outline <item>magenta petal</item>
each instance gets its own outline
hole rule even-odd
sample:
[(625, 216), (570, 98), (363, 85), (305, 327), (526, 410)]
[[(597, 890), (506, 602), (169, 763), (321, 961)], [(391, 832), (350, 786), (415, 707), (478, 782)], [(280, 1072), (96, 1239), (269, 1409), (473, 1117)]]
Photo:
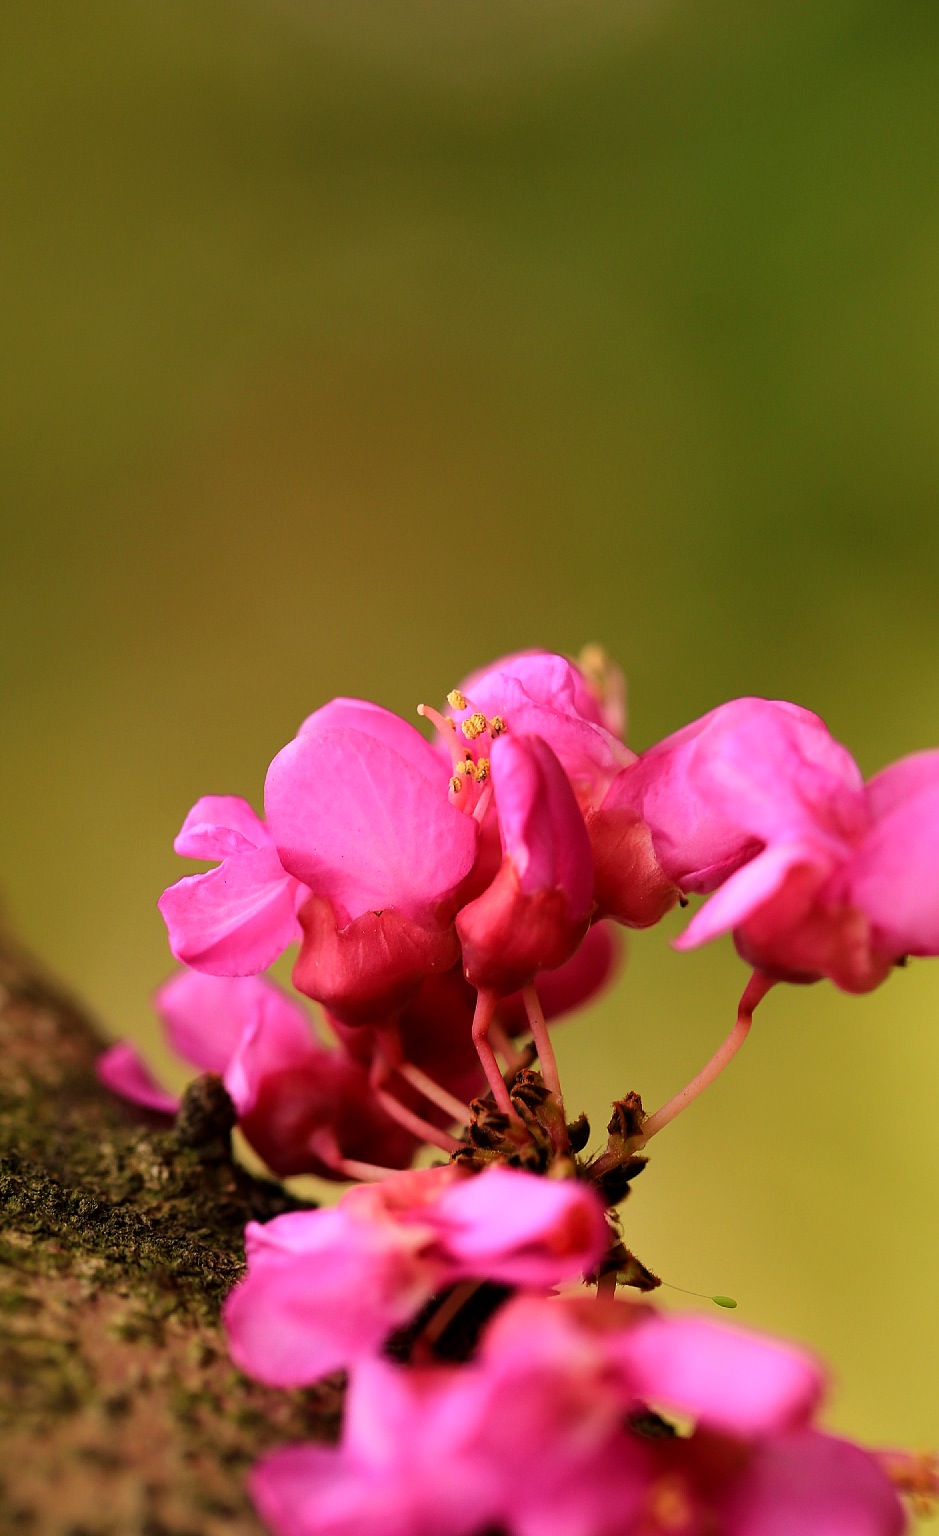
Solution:
[(568, 1181), (553, 1181), (515, 1169), (495, 1167), (447, 1189), (425, 1218), (437, 1233), (442, 1260), (453, 1265), (453, 1273), (480, 1277), (511, 1284), (524, 1284), (550, 1287), (593, 1271), (609, 1244), (609, 1234), (600, 1200), (588, 1186)]
[(166, 923), (171, 951), (178, 960), (208, 974), (219, 976), (245, 976), (267, 969), (301, 933), (295, 910), (297, 885), (285, 872), (272, 846), (229, 857), (217, 869), (182, 879), (165, 891), (158, 904)]
[(874, 825), (844, 872), (847, 898), (866, 914), (872, 925), (877, 946), (890, 957), (939, 954), (939, 753), (924, 753), (897, 763), (872, 780), (869, 788), (878, 812)]
[(378, 1349), (388, 1334), (412, 1315), (433, 1290), (436, 1275), (418, 1255), (428, 1236), (421, 1228), (403, 1232), (399, 1224), (357, 1218), (343, 1207), (287, 1214), (263, 1226), (251, 1222), (246, 1229), (248, 1273), (227, 1299), (223, 1314), (232, 1358), (242, 1371), (271, 1386), (290, 1387), (305, 1385)]
[(254, 978), (223, 978), (185, 970), (171, 977), (158, 988), (154, 996), (154, 1007), (163, 1024), (168, 1041), (176, 1053), (201, 1071), (224, 1074), (253, 1012), (250, 999), (243, 989), (254, 985)]
[(311, 1022), (302, 1008), (273, 985), (258, 978), (234, 978), (231, 984), (247, 988), (251, 985), (254, 995), (245, 995), (243, 1002), (250, 1004), (250, 1016), (246, 1020), (240, 1039), (225, 1072), (225, 1084), (240, 1116), (247, 1116), (254, 1107), (264, 1078), (302, 1068), (316, 1068), (320, 1057), (325, 1067), (332, 1065), (333, 1056), (314, 1039)]
[(129, 1041), (120, 1041), (105, 1050), (96, 1060), (95, 1071), (99, 1081), (117, 1095), (132, 1103), (156, 1112), (172, 1116), (177, 1113), (180, 1098), (169, 1093), (160, 1086), (136, 1048)]
[(793, 1427), (807, 1420), (820, 1400), (825, 1382), (818, 1364), (808, 1354), (772, 1338), (692, 1315), (650, 1314), (610, 1341), (610, 1353), (624, 1371), (625, 1380), (638, 1397), (690, 1415), (708, 1428), (745, 1437), (758, 1436)]
[(748, 1467), (724, 1507), (721, 1529), (728, 1536), (899, 1536), (908, 1528), (903, 1507), (876, 1458), (852, 1443), (807, 1430), (775, 1438), (756, 1450)]
[(271, 845), (270, 835), (263, 821), (243, 798), (231, 796), (207, 796), (201, 798), (189, 812), (174, 843), (175, 850), (179, 855), (200, 859), (222, 859), (231, 854)]
[(648, 750), (623, 778), (619, 793), (649, 824), (657, 854), (666, 872), (686, 890), (711, 891), (763, 842), (794, 842), (818, 832), (835, 840), (853, 839), (864, 831), (869, 819), (860, 772), (849, 753), (831, 737), (820, 718), (790, 703), (754, 698), (731, 700)]
[(436, 752), (411, 726), (407, 755), (386, 743), (385, 734), (397, 735), (397, 727), (378, 734), (350, 726), (339, 729), (308, 729), (279, 753), (269, 768), (265, 792), (268, 820), (285, 868), (334, 905), (343, 922), (389, 906), (415, 921), (428, 920), (471, 870), (476, 855), (477, 823), (454, 808), (447, 798), (448, 771)]
[(780, 926), (789, 926), (809, 907), (812, 899), (831, 871), (831, 858), (826, 849), (807, 844), (792, 844), (771, 847), (734, 874), (707, 902), (676, 941), (673, 947), (683, 950), (692, 948), (738, 926), (776, 897), (786, 897), (779, 915)]
[[(340, 1452), (334, 1448), (312, 1444), (285, 1445), (261, 1458), (248, 1474), (249, 1490), (256, 1509), (265, 1526), (276, 1536), (325, 1536), (330, 1531), (329, 1518), (336, 1501), (342, 1502), (344, 1518), (340, 1536), (374, 1536), (374, 1512), (366, 1505), (357, 1524), (351, 1508), (355, 1504), (354, 1490), (346, 1485), (356, 1481), (356, 1472), (348, 1469)], [(333, 1523), (331, 1536), (339, 1536)]]
[(582, 815), (565, 773), (551, 747), (535, 736), (499, 736), (492, 746), (492, 776), (504, 852), (512, 860), (522, 892), (529, 895), (544, 890), (560, 889), (566, 894), (572, 924), (584, 919), (591, 908), (593, 888), (593, 865), (588, 836)]

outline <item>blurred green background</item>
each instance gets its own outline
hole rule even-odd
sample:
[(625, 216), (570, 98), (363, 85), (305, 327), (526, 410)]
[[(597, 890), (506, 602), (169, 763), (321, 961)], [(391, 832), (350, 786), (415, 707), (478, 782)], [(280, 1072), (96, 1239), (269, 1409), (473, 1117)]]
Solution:
[[(170, 847), (185, 810), (203, 792), (260, 795), (266, 765), (306, 713), (335, 693), (365, 694), (407, 715), (489, 657), (533, 643), (571, 652), (597, 638), (625, 664), (632, 686), (631, 744), (640, 748), (725, 698), (748, 691), (795, 699), (821, 712), (866, 769), (939, 740), (939, 7), (918, 3), (649, 0), (340, 0), (85, 0), (47, 5), (7, 0), (0, 18), (3, 531), (3, 891), (20, 931), (91, 1001), (111, 1032), (133, 1032), (163, 1066), (147, 996), (169, 967), (156, 896), (185, 870)], [(822, 986), (770, 995), (745, 1052), (705, 1099), (664, 1135), (629, 1208), (629, 1233), (644, 1259), (677, 1285), (737, 1295), (740, 1319), (808, 1340), (833, 1362), (832, 1423), (877, 1443), (939, 1440), (939, 965), (919, 962), (864, 1000)], [(570, 1100), (602, 1125), (610, 1095), (635, 1086), (654, 1107), (697, 1069), (728, 1028), (745, 973), (727, 942), (685, 957), (668, 949), (681, 918), (633, 941), (630, 969), (605, 1003), (558, 1035)]]

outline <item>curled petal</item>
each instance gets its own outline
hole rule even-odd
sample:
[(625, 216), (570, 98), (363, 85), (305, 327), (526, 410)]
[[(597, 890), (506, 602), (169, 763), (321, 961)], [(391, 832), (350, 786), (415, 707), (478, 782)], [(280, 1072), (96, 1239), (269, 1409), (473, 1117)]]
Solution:
[(831, 737), (822, 721), (810, 712), (785, 702), (746, 697), (726, 703), (648, 750), (624, 776), (619, 795), (623, 804), (631, 804), (651, 829), (656, 854), (667, 874), (686, 891), (712, 891), (767, 842), (793, 842), (817, 835), (848, 843), (862, 833), (869, 819), (859, 769), (845, 749)]
[(246, 976), (268, 968), (300, 934), (296, 915), (297, 883), (286, 874), (273, 847), (265, 847), (234, 855), (207, 873), (186, 877), (167, 889), (158, 904), (167, 927), (171, 951), (180, 962), (215, 976)]
[(103, 1085), (122, 1098), (141, 1107), (162, 1114), (174, 1116), (179, 1108), (179, 1097), (169, 1093), (161, 1087), (140, 1054), (129, 1041), (120, 1041), (107, 1048), (97, 1059), (95, 1065), (96, 1076)]
[(772, 909), (772, 924), (782, 930), (792, 927), (808, 910), (814, 898), (831, 872), (832, 860), (816, 846), (796, 843), (769, 848), (741, 869), (705, 904), (675, 943), (677, 949), (688, 949), (739, 926), (771, 902), (777, 903)]
[(222, 859), (230, 855), (272, 845), (268, 828), (246, 800), (234, 796), (207, 796), (201, 798), (188, 813), (174, 843), (174, 850), (182, 856), (210, 860)]

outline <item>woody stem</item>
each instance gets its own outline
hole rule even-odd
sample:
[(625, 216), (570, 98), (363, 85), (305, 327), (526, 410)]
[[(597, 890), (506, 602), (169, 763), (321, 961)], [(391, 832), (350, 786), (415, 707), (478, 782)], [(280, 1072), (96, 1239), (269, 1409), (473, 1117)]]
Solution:
[(719, 1075), (737, 1053), (749, 1033), (755, 1008), (774, 984), (774, 979), (756, 969), (751, 977), (739, 1002), (736, 1023), (726, 1039), (701, 1071), (675, 1095), (643, 1122), (642, 1134), (644, 1143), (673, 1120), (699, 1096)]

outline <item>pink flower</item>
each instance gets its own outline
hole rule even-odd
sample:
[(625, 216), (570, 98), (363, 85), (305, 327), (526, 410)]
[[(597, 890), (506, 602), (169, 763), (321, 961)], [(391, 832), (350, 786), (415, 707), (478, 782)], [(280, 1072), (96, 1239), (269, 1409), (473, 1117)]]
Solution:
[[(219, 978), (183, 971), (160, 987), (154, 1001), (170, 1044), (183, 1059), (201, 1070), (220, 1074), (234, 1104), (242, 1133), (272, 1171), (283, 1177), (312, 1172), (327, 1178), (346, 1177), (335, 1165), (339, 1158), (403, 1168), (410, 1162), (418, 1143), (389, 1118), (373, 1096), (366, 1069), (341, 1050), (329, 1050), (315, 1038), (305, 1012), (271, 983), (256, 977)], [(179, 1100), (161, 1090), (133, 1047), (122, 1041), (99, 1057), (98, 1075), (108, 1087), (136, 1104), (173, 1114)]]
[(454, 1165), (397, 1175), (378, 1185), (352, 1188), (334, 1209), (290, 1214), (246, 1229), (248, 1273), (226, 1302), (225, 1319), (232, 1356), (241, 1369), (270, 1385), (298, 1386), (374, 1353), (394, 1329), (410, 1319), (435, 1292), (459, 1279), (474, 1278), (549, 1288), (595, 1267), (610, 1241), (602, 1206), (589, 1186), (552, 1180), (498, 1166), (467, 1179)]
[[(862, 790), (837, 789), (831, 800), (805, 801), (796, 813), (766, 814), (761, 820), (766, 841), (763, 850), (729, 878), (694, 919), (678, 944), (686, 949), (731, 929), (741, 955), (772, 978), (807, 982), (826, 975), (846, 992), (865, 992), (878, 985), (903, 955), (939, 955), (939, 752), (925, 752), (908, 757), (880, 772)], [(728, 812), (735, 795), (731, 786), (727, 791)]]
[(808, 829), (825, 831), (836, 843), (864, 824), (861, 775), (847, 751), (832, 739), (820, 718), (793, 704), (746, 697), (721, 706), (649, 749), (621, 777), (616, 790), (619, 805), (632, 806), (649, 827), (656, 857), (671, 880), (685, 892), (708, 892), (718, 886), (769, 843), (795, 840)]
[(378, 706), (341, 698), (315, 712), (271, 764), (265, 787), (266, 812), (281, 863), (314, 894), (300, 913), (305, 937), (294, 975), (297, 987), (353, 1023), (379, 1017), (413, 995), (425, 975), (449, 969), (459, 956), (452, 924), (458, 888), (470, 873), (476, 857), (477, 824), (449, 802), (447, 767), (433, 747), (411, 726)]
[[(533, 649), (505, 657), (468, 676), (457, 691), (467, 700), (465, 709), (452, 708), (454, 717), (461, 722), (480, 712), (489, 721), (500, 720), (509, 734), (538, 736), (549, 745), (564, 768), (582, 805), (600, 797), (619, 769), (636, 758), (607, 725), (602, 704), (581, 670), (564, 656)], [(482, 737), (488, 748), (492, 739), (486, 732)]]
[(184, 857), (221, 860), (215, 870), (183, 878), (165, 891), (158, 904), (167, 926), (172, 954), (181, 962), (215, 976), (243, 976), (265, 970), (300, 934), (295, 909), (305, 894), (300, 884), (283, 869), (267, 826), (244, 800), (230, 796), (210, 796), (200, 799), (187, 816), (173, 846)]
[(566, 775), (552, 749), (539, 736), (499, 736), (491, 748), (491, 770), (504, 857), (499, 873), (485, 892), (461, 909), (456, 922), (467, 978), (475, 986), (505, 995), (529, 984), (537, 971), (556, 968), (570, 959), (587, 930), (592, 903), (593, 873), (589, 844), (583, 818)]
[[(379, 1523), (397, 1536), (438, 1536), (439, 1531), (476, 1532), (493, 1527), (515, 1536), (697, 1536), (709, 1531), (748, 1536), (897, 1536), (905, 1524), (899, 1503), (876, 1457), (810, 1428), (822, 1380), (811, 1359), (775, 1341), (697, 1320), (660, 1317), (630, 1305), (538, 1300), (529, 1297), (510, 1302), (486, 1332), (479, 1357), (461, 1369), (401, 1369), (381, 1360), (367, 1361), (353, 1375), (341, 1445), (335, 1448), (293, 1446), (266, 1457), (252, 1473), (252, 1493), (263, 1517), (278, 1536), (366, 1536)], [(649, 1410), (649, 1398), (659, 1407), (698, 1416), (693, 1434), (673, 1437)]]
[[(637, 759), (606, 726), (608, 716), (581, 671), (563, 657), (542, 652), (528, 652), (507, 658), (468, 678), (459, 691), (466, 700), (466, 709), (456, 713), (459, 720), (484, 718), (490, 731), (493, 717), (512, 737), (527, 733), (546, 742), (563, 766), (585, 818), (595, 865), (595, 905), (598, 914), (636, 928), (655, 924), (677, 899), (677, 890), (656, 859), (649, 832), (629, 798), (621, 805), (620, 782)], [(486, 751), (491, 752), (490, 735), (482, 734)]]

